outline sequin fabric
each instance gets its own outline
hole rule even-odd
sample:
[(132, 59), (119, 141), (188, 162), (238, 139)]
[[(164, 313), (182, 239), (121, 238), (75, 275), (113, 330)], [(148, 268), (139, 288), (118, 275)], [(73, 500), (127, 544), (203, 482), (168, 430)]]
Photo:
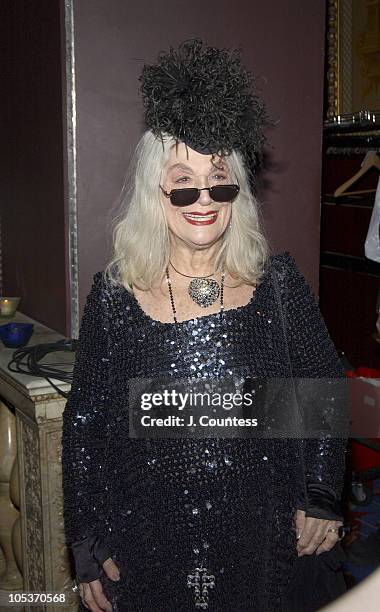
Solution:
[[(214, 612), (285, 612), (284, 594), (298, 566), (293, 516), (302, 498), (304, 479), (327, 484), (340, 496), (343, 484), (346, 444), (344, 439), (308, 440), (303, 447), (296, 439), (191, 439), (141, 440), (128, 438), (127, 400), (130, 379), (157, 375), (203, 377), (251, 375), (266, 377), (344, 377), (344, 372), (310, 288), (289, 252), (270, 256), (266, 270), (252, 298), (246, 306), (181, 322), (177, 326), (152, 320), (123, 287), (110, 288), (98, 271), (86, 303), (80, 330), (80, 349), (77, 355), (71, 392), (63, 416), (63, 473), (65, 530), (68, 544), (95, 532), (109, 544), (122, 576), (117, 584), (102, 575), (102, 585), (115, 610), (122, 612), (191, 612), (204, 609)], [(282, 326), (272, 276), (276, 273), (282, 301), (286, 311), (286, 329)], [(323, 565), (322, 554), (311, 562)]]

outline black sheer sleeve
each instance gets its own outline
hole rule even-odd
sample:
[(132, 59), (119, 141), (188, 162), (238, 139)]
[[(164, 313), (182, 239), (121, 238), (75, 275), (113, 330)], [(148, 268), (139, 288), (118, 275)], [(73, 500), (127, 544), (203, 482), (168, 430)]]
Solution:
[(343, 520), (341, 505), (341, 497), (343, 488), (349, 419), (348, 389), (344, 369), (329, 334), (317, 300), (305, 278), (299, 270), (293, 257), (287, 251), (283, 256), (285, 271), (283, 287), (285, 294), (287, 334), (291, 365), (300, 406), (305, 418), (304, 426), (308, 432), (308, 422), (313, 425), (311, 435), (305, 436), (302, 442), (305, 476), (304, 486), (297, 508), (306, 510), (306, 516), (335, 520)]
[(79, 338), (79, 347), (77, 351), (70, 394), (63, 413), (62, 460), (64, 505), (64, 522), (66, 539), (69, 544), (87, 538), (96, 533), (102, 514), (101, 504), (102, 500), (101, 488), (102, 474), (108, 432), (110, 425), (107, 413), (109, 362), (107, 300), (102, 289), (104, 281), (102, 271), (94, 275), (92, 287), (87, 299), (81, 323)]

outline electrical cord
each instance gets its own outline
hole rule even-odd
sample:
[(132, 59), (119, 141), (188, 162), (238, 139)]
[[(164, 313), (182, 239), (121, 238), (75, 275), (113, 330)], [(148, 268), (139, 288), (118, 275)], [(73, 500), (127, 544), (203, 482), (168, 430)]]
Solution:
[(9, 371), (45, 378), (56, 391), (65, 398), (68, 398), (68, 394), (59, 388), (56, 384), (52, 382), (51, 378), (67, 383), (72, 383), (73, 377), (73, 371), (67, 372), (61, 366), (73, 366), (72, 362), (63, 362), (40, 364), (40, 361), (47, 355), (51, 353), (62, 352), (75, 352), (78, 346), (78, 340), (74, 339), (63, 339), (53, 343), (38, 344), (32, 346), (22, 347), (13, 352), (12, 358), (8, 365)]

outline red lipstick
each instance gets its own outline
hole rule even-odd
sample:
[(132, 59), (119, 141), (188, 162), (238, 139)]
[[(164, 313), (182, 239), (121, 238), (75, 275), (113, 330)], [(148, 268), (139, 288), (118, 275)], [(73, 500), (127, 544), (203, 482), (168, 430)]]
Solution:
[(193, 225), (201, 226), (213, 224), (216, 220), (218, 215), (218, 211), (209, 211), (205, 213), (196, 212), (182, 213), (187, 222)]

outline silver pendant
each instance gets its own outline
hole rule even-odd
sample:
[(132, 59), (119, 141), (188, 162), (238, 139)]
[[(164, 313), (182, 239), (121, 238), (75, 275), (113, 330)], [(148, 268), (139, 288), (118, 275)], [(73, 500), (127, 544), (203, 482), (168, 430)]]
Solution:
[(218, 283), (213, 279), (200, 278), (196, 278), (191, 281), (188, 290), (188, 292), (193, 301), (197, 303), (201, 307), (205, 308), (211, 305), (218, 299), (220, 292), (220, 288)]
[(194, 569), (187, 577), (187, 586), (194, 589), (194, 600), (195, 608), (204, 610), (208, 608), (209, 590), (215, 587), (215, 576), (209, 573), (209, 572), (202, 564)]

